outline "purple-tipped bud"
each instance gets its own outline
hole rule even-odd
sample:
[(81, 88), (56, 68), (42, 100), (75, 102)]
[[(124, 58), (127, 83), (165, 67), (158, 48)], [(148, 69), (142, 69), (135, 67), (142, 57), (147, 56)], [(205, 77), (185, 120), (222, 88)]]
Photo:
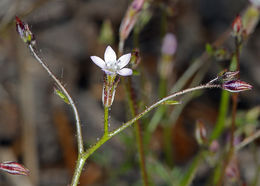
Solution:
[(249, 90), (253, 89), (251, 88), (253, 87), (249, 84), (240, 80), (230, 80), (232, 81), (227, 81), (222, 84), (222, 88), (225, 90), (229, 91), (230, 92), (239, 92)]
[(166, 34), (163, 40), (161, 52), (162, 52), (162, 54), (170, 55), (174, 55), (176, 51), (177, 47), (177, 40), (174, 34), (169, 33), (167, 34)]
[(11, 174), (16, 175), (26, 175), (26, 177), (29, 173), (29, 170), (22, 165), (18, 163), (10, 161), (11, 162), (6, 162), (0, 163), (0, 170), (2, 170)]
[(23, 22), (16, 16), (16, 29), (22, 40), (26, 43), (30, 45), (35, 45), (35, 38), (31, 31), (30, 30), (28, 24), (26, 24)]
[(144, 2), (144, 0), (134, 0), (131, 5), (131, 6), (134, 10), (139, 11), (142, 9)]
[(195, 134), (196, 139), (198, 143), (199, 144), (201, 145), (206, 143), (207, 141), (207, 133), (206, 129), (204, 125), (201, 121), (197, 121), (196, 125)]

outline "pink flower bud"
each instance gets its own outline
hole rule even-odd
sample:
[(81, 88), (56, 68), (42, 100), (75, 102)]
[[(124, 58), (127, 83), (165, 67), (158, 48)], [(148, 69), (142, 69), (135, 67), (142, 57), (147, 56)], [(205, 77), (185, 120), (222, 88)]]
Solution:
[(141, 10), (143, 6), (144, 2), (144, 0), (134, 0), (130, 6), (129, 6), (127, 11), (121, 23), (119, 33), (120, 31), (120, 36), (121, 40), (125, 40), (129, 35), (129, 34), (132, 30), (138, 18), (139, 13)]
[(228, 164), (225, 170), (225, 173), (227, 177), (230, 181), (234, 181), (238, 180), (240, 176), (238, 164), (237, 158), (234, 156)]
[(174, 55), (176, 51), (177, 47), (177, 42), (176, 38), (174, 34), (173, 34), (170, 33), (166, 34), (163, 40), (161, 52), (164, 54), (170, 55)]
[(234, 34), (241, 34), (243, 29), (243, 26), (242, 21), (240, 15), (238, 15), (235, 19), (232, 24), (232, 27)]
[(6, 162), (0, 163), (0, 170), (2, 170), (14, 175), (26, 175), (26, 177), (29, 173), (29, 170), (20, 164), (15, 162), (9, 161), (11, 162)]
[(225, 90), (229, 91), (230, 92), (239, 92), (249, 90), (253, 89), (251, 88), (253, 87), (249, 84), (240, 80), (230, 80), (232, 81), (227, 81), (222, 84), (222, 88)]
[(16, 15), (16, 29), (22, 40), (26, 43), (30, 45), (35, 45), (35, 38), (31, 31), (30, 30), (28, 24), (23, 23)]
[(131, 5), (131, 6), (134, 10), (139, 11), (142, 9), (144, 2), (144, 0), (134, 0)]

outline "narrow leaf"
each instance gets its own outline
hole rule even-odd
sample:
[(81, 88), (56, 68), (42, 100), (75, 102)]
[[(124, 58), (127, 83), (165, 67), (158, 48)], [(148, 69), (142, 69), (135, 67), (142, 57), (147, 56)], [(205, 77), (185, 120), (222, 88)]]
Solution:
[(58, 95), (65, 103), (70, 104), (69, 100), (68, 99), (60, 90), (56, 89), (55, 90), (56, 95)]

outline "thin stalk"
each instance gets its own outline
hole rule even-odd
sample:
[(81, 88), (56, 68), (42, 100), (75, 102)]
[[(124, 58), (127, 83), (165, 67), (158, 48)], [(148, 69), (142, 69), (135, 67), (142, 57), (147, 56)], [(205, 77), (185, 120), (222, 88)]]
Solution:
[[(142, 178), (143, 184), (144, 186), (148, 186), (149, 185), (147, 172), (146, 167), (144, 152), (143, 141), (142, 133), (141, 124), (139, 120), (138, 119), (135, 123), (134, 121), (135, 133), (137, 143), (139, 158), (139, 163), (141, 171)], [(128, 105), (129, 105), (132, 117), (136, 116), (138, 112), (138, 109), (136, 101), (135, 90), (133, 89), (131, 79), (128, 79), (128, 83), (127, 81), (126, 83), (124, 78), (123, 80), (127, 95)]]
[(81, 154), (84, 152), (83, 142), (81, 129), (81, 125), (79, 115), (77, 109), (73, 100), (70, 95), (62, 84), (51, 71), (47, 66), (41, 59), (37, 54), (34, 49), (32, 45), (29, 45), (29, 48), (32, 53), (34, 57), (42, 66), (45, 69), (49, 75), (55, 82), (65, 95), (67, 98), (73, 110), (76, 122), (77, 141), (78, 145), (78, 153)]
[(107, 136), (109, 132), (108, 125), (109, 110), (109, 107), (104, 106), (104, 136)]
[(246, 138), (240, 143), (235, 147), (235, 151), (239, 151), (241, 149), (255, 140), (259, 138), (260, 138), (260, 130), (258, 130), (258, 131), (254, 133), (254, 134)]
[(120, 127), (109, 133), (109, 136), (113, 137), (122, 131), (126, 128), (130, 126), (136, 121), (142, 117), (146, 114), (153, 109), (157, 107), (164, 102), (171, 99), (184, 94), (198, 90), (209, 88), (221, 88), (221, 86), (220, 85), (204, 84), (206, 85), (202, 85), (195, 87), (186, 89), (172, 94), (158, 101), (150, 106), (141, 113), (136, 116), (136, 117), (125, 123)]

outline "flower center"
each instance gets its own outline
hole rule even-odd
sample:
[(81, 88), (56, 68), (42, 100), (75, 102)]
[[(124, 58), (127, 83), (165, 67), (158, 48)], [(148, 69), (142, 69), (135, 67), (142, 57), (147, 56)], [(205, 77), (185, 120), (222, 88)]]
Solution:
[(117, 61), (108, 61), (107, 63), (106, 61), (106, 66), (107, 70), (112, 71), (110, 72), (115, 72), (121, 68), (119, 67)]

